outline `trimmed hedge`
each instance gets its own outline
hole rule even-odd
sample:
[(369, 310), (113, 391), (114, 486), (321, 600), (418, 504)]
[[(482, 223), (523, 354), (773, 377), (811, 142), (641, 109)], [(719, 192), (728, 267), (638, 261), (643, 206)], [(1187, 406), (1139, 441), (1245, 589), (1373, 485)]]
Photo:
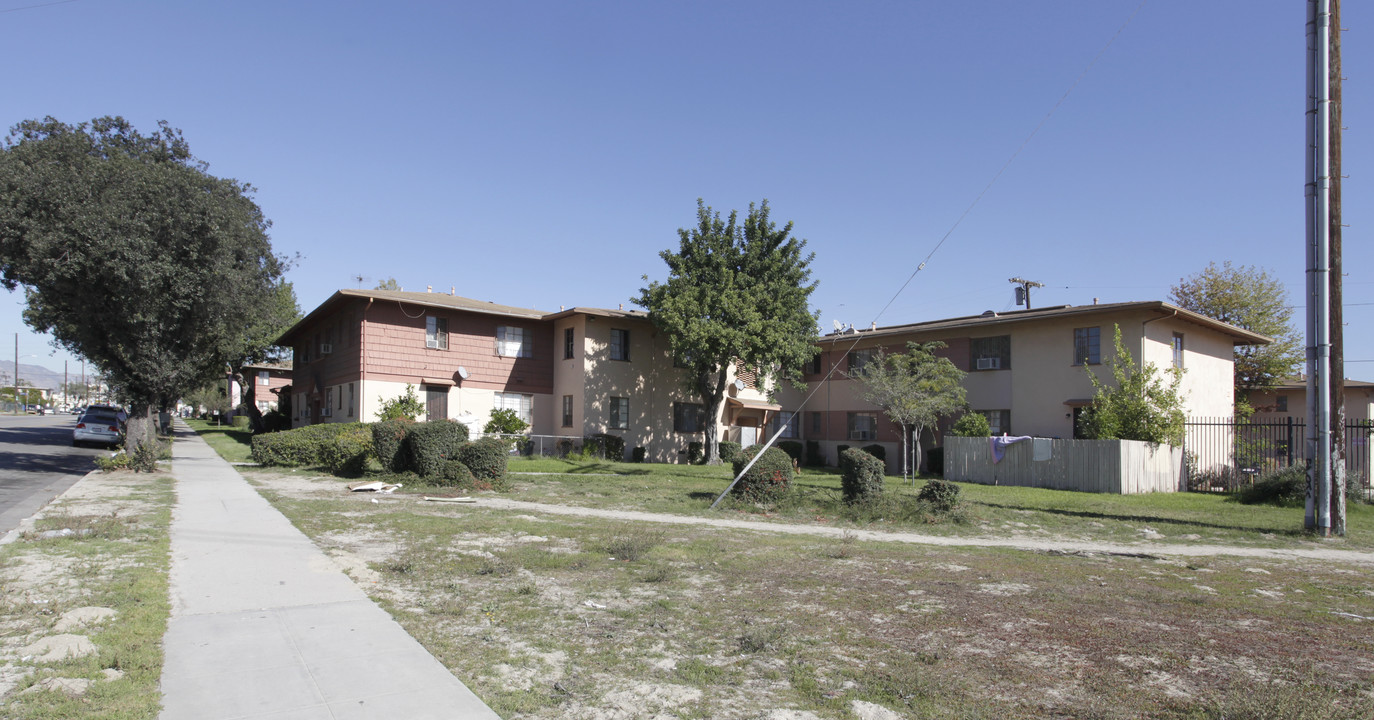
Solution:
[(642, 463), (645, 461), (647, 453), (646, 448), (642, 446), (637, 446), (633, 449), (632, 456), (632, 462), (637, 463)]
[[(789, 455), (776, 447), (769, 447), (748, 472), (740, 478), (731, 493), (751, 502), (773, 502), (786, 495), (790, 488), (793, 477), (793, 462)], [(741, 451), (733, 461), (733, 473), (738, 476), (744, 468), (763, 446), (755, 445)]]
[(1294, 507), (1304, 505), (1306, 499), (1307, 481), (1306, 468), (1295, 466), (1271, 473), (1252, 485), (1241, 487), (1235, 494), (1235, 499), (1242, 504), (1267, 504)]
[(465, 464), (458, 460), (447, 460), (442, 463), (439, 474), (434, 481), (434, 485), (470, 489), (474, 483), (474, 475)]
[(886, 450), (885, 446), (878, 444), (871, 444), (862, 447), (861, 449), (881, 461), (886, 462)]
[(688, 443), (688, 458), (689, 464), (695, 465), (704, 463), (705, 457), (703, 443), (698, 441), (693, 441)]
[(804, 452), (804, 446), (802, 442), (793, 440), (786, 440), (776, 443), (776, 446), (790, 457), (798, 464), (802, 461)]
[(918, 499), (929, 504), (939, 511), (948, 511), (953, 509), (959, 502), (960, 487), (953, 483), (942, 480), (931, 480), (918, 492)]
[(325, 423), (274, 433), (257, 434), (253, 436), (251, 454), (253, 461), (262, 465), (289, 467), (318, 465), (323, 463), (323, 447), (337, 436), (365, 427), (360, 423)]
[(733, 462), (735, 458), (742, 449), (741, 444), (733, 441), (720, 441), (718, 444), (718, 450), (720, 458), (722, 462)]
[(384, 470), (399, 473), (407, 470), (408, 455), (404, 451), (406, 435), (411, 427), (415, 425), (414, 420), (404, 419), (393, 419), (373, 423), (371, 427), (374, 452)]
[(841, 454), (839, 462), (841, 473), (841, 484), (845, 502), (850, 504), (880, 498), (883, 492), (885, 472), (885, 463), (862, 449), (852, 448)]
[(584, 447), (591, 443), (603, 449), (603, 454), (605, 459), (616, 462), (623, 462), (625, 458), (625, 443), (623, 437), (604, 433), (597, 433), (584, 440)]
[(368, 459), (373, 450), (372, 433), (367, 426), (359, 424), (351, 424), (352, 428), (324, 442), (320, 449), (320, 461), (332, 474), (344, 477), (358, 477), (367, 469)]
[(438, 420), (427, 422), (416, 423), (410, 428), (405, 437), (404, 446), (408, 459), (409, 467), (422, 477), (433, 477), (438, 476), (445, 461), (459, 458), (458, 451), (467, 440), (468, 432), (466, 425), (450, 420)]
[(508, 440), (492, 437), (485, 437), (473, 442), (462, 445), (458, 450), (456, 458), (464, 464), (472, 473), (476, 480), (489, 482), (494, 485), (503, 480), (506, 472), (510, 445)]

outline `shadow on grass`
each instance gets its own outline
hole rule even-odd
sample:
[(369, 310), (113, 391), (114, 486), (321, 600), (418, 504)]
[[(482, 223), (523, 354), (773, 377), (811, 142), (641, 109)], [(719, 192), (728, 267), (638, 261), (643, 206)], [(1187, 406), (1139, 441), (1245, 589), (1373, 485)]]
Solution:
[(1044, 508), (1027, 508), (1023, 506), (992, 503), (983, 501), (974, 503), (990, 507), (1009, 510), (1025, 510), (1030, 509), (1036, 512), (1088, 519), (1109, 520), (1125, 522), (1137, 522), (1189, 526), (1254, 533), (1268, 533), (1293, 537), (1299, 537), (1308, 534), (1300, 528), (1269, 528), (1257, 526), (1233, 525), (1213, 523), (1195, 520), (1146, 515), (1132, 515), (1087, 511)]

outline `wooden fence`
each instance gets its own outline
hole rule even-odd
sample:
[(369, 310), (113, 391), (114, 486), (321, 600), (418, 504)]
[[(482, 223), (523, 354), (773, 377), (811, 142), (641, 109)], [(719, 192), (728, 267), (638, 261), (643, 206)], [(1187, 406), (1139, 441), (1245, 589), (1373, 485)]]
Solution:
[(1186, 489), (1182, 449), (1164, 445), (1153, 446), (1140, 441), (1049, 439), (1050, 459), (1033, 461), (1033, 441), (1024, 441), (1006, 447), (1001, 461), (994, 464), (990, 438), (946, 437), (944, 449), (944, 475), (946, 479), (986, 484), (1033, 487), (1119, 494), (1180, 491)]

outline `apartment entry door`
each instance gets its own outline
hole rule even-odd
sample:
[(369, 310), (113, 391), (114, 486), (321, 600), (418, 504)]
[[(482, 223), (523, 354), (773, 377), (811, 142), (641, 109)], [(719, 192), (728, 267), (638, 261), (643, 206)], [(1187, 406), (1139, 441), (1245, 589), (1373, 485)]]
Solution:
[(445, 386), (438, 386), (426, 385), (426, 420), (431, 421), (448, 419), (448, 400), (449, 388)]

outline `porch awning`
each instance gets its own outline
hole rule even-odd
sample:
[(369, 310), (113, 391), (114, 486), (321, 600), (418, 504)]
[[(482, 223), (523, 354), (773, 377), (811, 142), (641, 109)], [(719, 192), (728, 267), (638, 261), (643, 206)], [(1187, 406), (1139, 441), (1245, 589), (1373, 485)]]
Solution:
[(422, 377), (419, 383), (423, 385), (440, 386), (454, 386), (455, 384), (454, 380), (450, 378), (436, 378)]
[(1071, 407), (1085, 407), (1090, 405), (1094, 402), (1092, 398), (1088, 398), (1086, 399), (1071, 399), (1064, 401), (1064, 405)]
[(727, 405), (744, 409), (753, 409), (769, 411), (781, 411), (782, 409), (780, 405), (769, 403), (767, 401), (746, 399), (728, 398), (727, 396), (726, 401)]

